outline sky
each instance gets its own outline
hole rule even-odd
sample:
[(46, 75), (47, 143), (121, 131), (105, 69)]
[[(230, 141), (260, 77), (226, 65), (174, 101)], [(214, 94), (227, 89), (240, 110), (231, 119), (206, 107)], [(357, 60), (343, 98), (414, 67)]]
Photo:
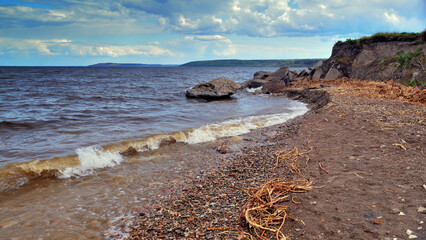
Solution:
[(378, 32), (420, 32), (426, 29), (426, 0), (420, 0), (226, 0), (0, 0), (0, 66), (83, 66), (102, 62), (160, 64), (181, 64), (191, 61), (221, 59), (279, 59), (328, 58), (331, 54), (331, 50), (336, 41), (371, 35)]

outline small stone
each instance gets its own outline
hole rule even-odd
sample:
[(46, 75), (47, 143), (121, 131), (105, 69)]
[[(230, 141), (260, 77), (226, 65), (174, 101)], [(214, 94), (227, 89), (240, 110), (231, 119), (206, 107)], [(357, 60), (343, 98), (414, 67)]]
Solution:
[(426, 208), (422, 207), (418, 207), (418, 208), (417, 212), (420, 213), (426, 213)]
[(422, 224), (425, 222), (423, 221), (418, 222), (421, 224)]
[(120, 152), (121, 155), (127, 157), (129, 157), (134, 156), (138, 154), (138, 151), (132, 146), (130, 147), (124, 151)]
[(395, 214), (400, 212), (401, 211), (397, 208), (393, 208), (392, 211), (392, 213), (396, 213)]
[(415, 235), (409, 235), (409, 237), (407, 238), (412, 239), (417, 239), (417, 236)]
[(410, 235), (414, 232), (409, 229), (407, 229), (406, 232), (407, 235)]
[(397, 215), (402, 216), (404, 216), (406, 214), (402, 212), (398, 212), (400, 213)]
[(230, 143), (227, 141), (226, 141), (223, 143), (219, 146), (218, 146), (216, 150), (220, 153), (223, 154), (229, 153), (230, 151)]
[(426, 191), (426, 185), (424, 183), (423, 187)]

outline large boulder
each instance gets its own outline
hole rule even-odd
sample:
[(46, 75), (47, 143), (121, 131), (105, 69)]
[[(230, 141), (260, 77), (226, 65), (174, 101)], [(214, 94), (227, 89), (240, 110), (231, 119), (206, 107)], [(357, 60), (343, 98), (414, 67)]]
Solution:
[(322, 69), (320, 68), (315, 68), (317, 69), (313, 69), (315, 70), (312, 77), (312, 80), (315, 80), (320, 79), (323, 73)]
[(286, 87), (286, 85), (284, 81), (279, 79), (274, 79), (272, 80), (267, 82), (263, 85), (262, 92), (265, 93), (279, 93), (283, 91)]
[(267, 78), (265, 79), (270, 81), (273, 80), (283, 80), (287, 78), (289, 78), (290, 66), (286, 66), (282, 67), (274, 72)]
[(215, 99), (228, 98), (235, 93), (235, 91), (241, 88), (241, 85), (231, 80), (223, 78), (218, 78), (211, 81), (204, 83), (199, 84), (190, 89), (186, 90), (186, 96), (190, 98)]
[(253, 79), (262, 79), (262, 80), (267, 78), (268, 77), (273, 73), (271, 72), (261, 71), (257, 71), (259, 72), (254, 73), (254, 75)]
[(290, 81), (298, 75), (294, 72), (290, 72), (290, 66), (284, 66), (274, 72), (268, 72), (260, 71), (255, 73), (253, 79), (246, 82), (242, 85), (242, 88), (257, 88), (262, 87), (262, 93), (278, 93), (285, 89), (284, 88), (289, 86)]
[(290, 66), (284, 66), (279, 69), (271, 74), (268, 78), (265, 79), (267, 82), (263, 85), (262, 92), (267, 93), (278, 93), (284, 90), (289, 84), (290, 77), (289, 76), (290, 70)]
[(253, 79), (245, 82), (245, 83), (242, 84), (242, 88), (257, 88), (261, 87), (267, 82), (266, 79), (267, 78), (273, 73), (271, 72), (261, 71), (257, 71), (259, 72), (254, 73)]
[(333, 67), (335, 66), (331, 67), (325, 77), (326, 80), (336, 80), (336, 79), (341, 77), (343, 76), (341, 72), (335, 67)]

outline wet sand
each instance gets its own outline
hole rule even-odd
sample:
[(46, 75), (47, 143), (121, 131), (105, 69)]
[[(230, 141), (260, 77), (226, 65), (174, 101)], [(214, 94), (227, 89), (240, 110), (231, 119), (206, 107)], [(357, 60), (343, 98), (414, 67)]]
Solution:
[[(316, 82), (300, 86), (305, 90), (286, 93), (293, 97), (309, 102), (313, 110), (287, 123), (257, 130), (241, 137), (227, 138), (205, 145), (209, 151), (194, 150), (192, 157), (206, 158), (206, 167), (201, 171), (189, 174), (179, 183), (163, 186), (164, 194), (135, 207), (138, 216), (130, 221), (122, 221), (121, 229), (129, 235), (111, 235), (116, 233), (106, 233), (104, 237), (115, 238), (126, 236), (131, 239), (275, 239), (275, 234), (265, 233), (261, 236), (262, 232), (256, 231), (247, 224), (241, 214), (252, 190), (273, 179), (295, 180), (304, 179), (312, 182), (313, 189), (305, 193), (291, 193), (291, 200), (286, 201), (288, 215), (281, 231), (288, 239), (406, 239), (415, 236), (419, 239), (426, 239), (425, 213), (426, 203), (426, 110), (424, 101), (425, 91), (419, 93), (414, 97), (398, 95), (394, 100), (385, 99), (391, 95), (384, 92), (371, 95), (371, 86), (334, 85), (318, 87), (327, 82)], [(305, 153), (297, 162), (277, 161), (277, 157), (295, 148)], [(325, 101), (322, 95), (307, 97), (308, 93), (326, 91), (329, 95)], [(212, 150), (219, 147), (224, 154)]]

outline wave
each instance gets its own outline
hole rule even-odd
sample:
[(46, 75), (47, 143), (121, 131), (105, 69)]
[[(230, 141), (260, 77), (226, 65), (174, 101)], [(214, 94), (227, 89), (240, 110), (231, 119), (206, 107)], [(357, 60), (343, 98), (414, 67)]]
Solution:
[(261, 86), (257, 88), (246, 88), (245, 90), (250, 93), (260, 93), (262, 90), (263, 86)]
[(100, 147), (91, 146), (77, 149), (75, 155), (44, 160), (33, 160), (28, 162), (18, 163), (12, 163), (0, 168), (0, 191), (16, 188), (34, 179), (42, 177), (52, 177), (62, 179), (90, 175), (97, 169), (112, 167), (120, 164), (125, 160), (119, 153), (133, 146), (137, 151), (141, 152), (153, 150), (157, 149), (164, 145), (179, 142), (190, 144), (196, 144), (215, 140), (222, 137), (234, 136), (250, 132), (251, 130), (283, 123), (288, 120), (304, 114), (308, 110), (303, 104), (303, 107), (292, 108), (290, 113), (285, 113), (245, 117), (233, 119), (218, 123), (213, 123), (190, 129), (163, 134), (151, 135), (139, 140), (132, 140)]
[(33, 124), (24, 122), (15, 122), (5, 121), (1, 121), (0, 124), (0, 130), (3, 129), (13, 130), (26, 129), (31, 129), (33, 128)]

